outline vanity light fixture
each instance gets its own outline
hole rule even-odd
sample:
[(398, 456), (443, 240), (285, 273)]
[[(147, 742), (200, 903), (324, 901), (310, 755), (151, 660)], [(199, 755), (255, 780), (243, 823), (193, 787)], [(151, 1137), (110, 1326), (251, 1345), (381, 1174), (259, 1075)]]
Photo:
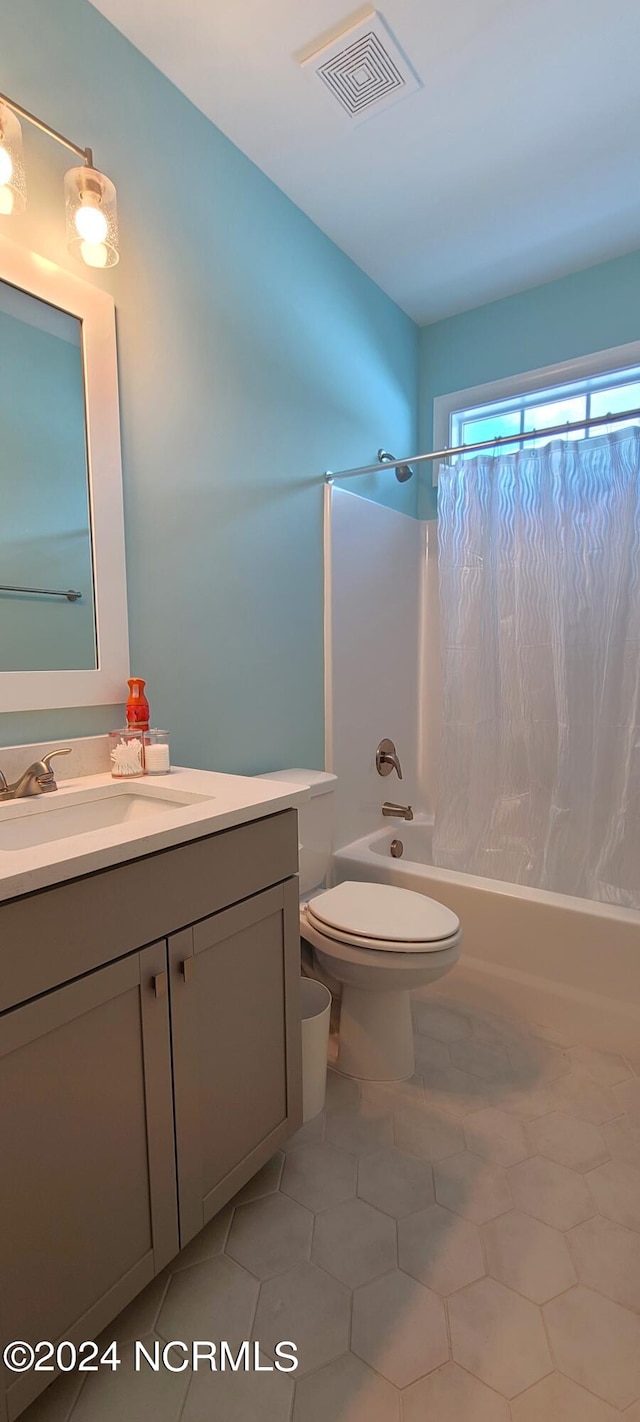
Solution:
[(67, 239), (68, 249), (88, 266), (103, 268), (115, 265), (119, 259), (116, 189), (109, 178), (94, 167), (92, 149), (80, 147), (5, 95), (0, 94), (0, 216), (20, 213), (26, 205), (26, 184), (22, 150), (22, 134), (19, 118), (24, 119), (73, 152), (83, 160), (83, 165), (72, 168), (66, 173), (64, 181)]
[(26, 203), (26, 183), (23, 156), (22, 129), (17, 116), (5, 102), (0, 101), (0, 215), (16, 214), (24, 210)]

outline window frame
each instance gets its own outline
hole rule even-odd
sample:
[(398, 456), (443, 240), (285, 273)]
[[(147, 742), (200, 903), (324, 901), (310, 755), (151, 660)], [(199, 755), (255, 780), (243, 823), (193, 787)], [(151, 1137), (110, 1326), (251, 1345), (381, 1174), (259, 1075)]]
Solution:
[[(510, 400), (517, 401), (519, 397), (542, 395), (548, 391), (578, 383), (582, 384), (609, 376), (621, 375), (620, 383), (624, 383), (625, 374), (640, 367), (640, 340), (596, 352), (552, 365), (522, 372), (500, 379), (435, 397), (433, 403), (433, 446), (436, 450), (445, 449), (450, 445), (452, 420), (457, 414), (472, 412), (478, 417), (482, 417), (484, 407), (491, 407)], [(432, 475), (433, 486), (438, 486), (438, 466), (434, 461)]]

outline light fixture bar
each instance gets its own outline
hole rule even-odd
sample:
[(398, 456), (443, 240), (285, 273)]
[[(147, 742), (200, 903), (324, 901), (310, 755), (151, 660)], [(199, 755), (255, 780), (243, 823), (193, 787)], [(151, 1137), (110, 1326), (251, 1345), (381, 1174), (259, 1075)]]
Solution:
[(6, 95), (0, 93), (0, 104), (4, 104), (20, 117), (28, 122), (53, 139), (73, 152), (83, 160), (87, 166), (93, 167), (93, 154), (90, 148), (82, 148)]
[(8, 96), (0, 94), (0, 215), (7, 216), (23, 211), (26, 203), (26, 187), (20, 119), (24, 120), (73, 153), (83, 163), (68, 170), (64, 180), (67, 238), (67, 245), (73, 255), (90, 267), (100, 269), (114, 266), (119, 261), (119, 247), (116, 190), (110, 179), (95, 168), (92, 148), (78, 145)]

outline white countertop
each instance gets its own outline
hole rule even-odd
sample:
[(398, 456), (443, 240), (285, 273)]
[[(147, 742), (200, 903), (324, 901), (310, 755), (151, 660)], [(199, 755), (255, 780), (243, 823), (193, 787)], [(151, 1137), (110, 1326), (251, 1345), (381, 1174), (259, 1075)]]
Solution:
[[(109, 773), (58, 781), (57, 791), (6, 803), (15, 807), (12, 816), (23, 810), (26, 817), (65, 805), (100, 798), (100, 790), (115, 783), (125, 785), (132, 793), (164, 797), (176, 792), (208, 797), (143, 819), (117, 824), (18, 849), (0, 849), (0, 903), (10, 899), (233, 827), (304, 803), (310, 792), (303, 787), (265, 779), (175, 767), (167, 774), (115, 782)], [(6, 806), (0, 803), (0, 819)]]

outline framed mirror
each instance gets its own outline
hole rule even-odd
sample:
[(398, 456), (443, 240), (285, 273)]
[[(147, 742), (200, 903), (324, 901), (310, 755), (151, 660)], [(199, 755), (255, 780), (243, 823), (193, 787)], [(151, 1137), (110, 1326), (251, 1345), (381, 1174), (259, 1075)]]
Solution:
[(129, 667), (122, 486), (114, 303), (109, 295), (16, 244), (0, 240), (0, 710), (12, 711), (121, 702)]

